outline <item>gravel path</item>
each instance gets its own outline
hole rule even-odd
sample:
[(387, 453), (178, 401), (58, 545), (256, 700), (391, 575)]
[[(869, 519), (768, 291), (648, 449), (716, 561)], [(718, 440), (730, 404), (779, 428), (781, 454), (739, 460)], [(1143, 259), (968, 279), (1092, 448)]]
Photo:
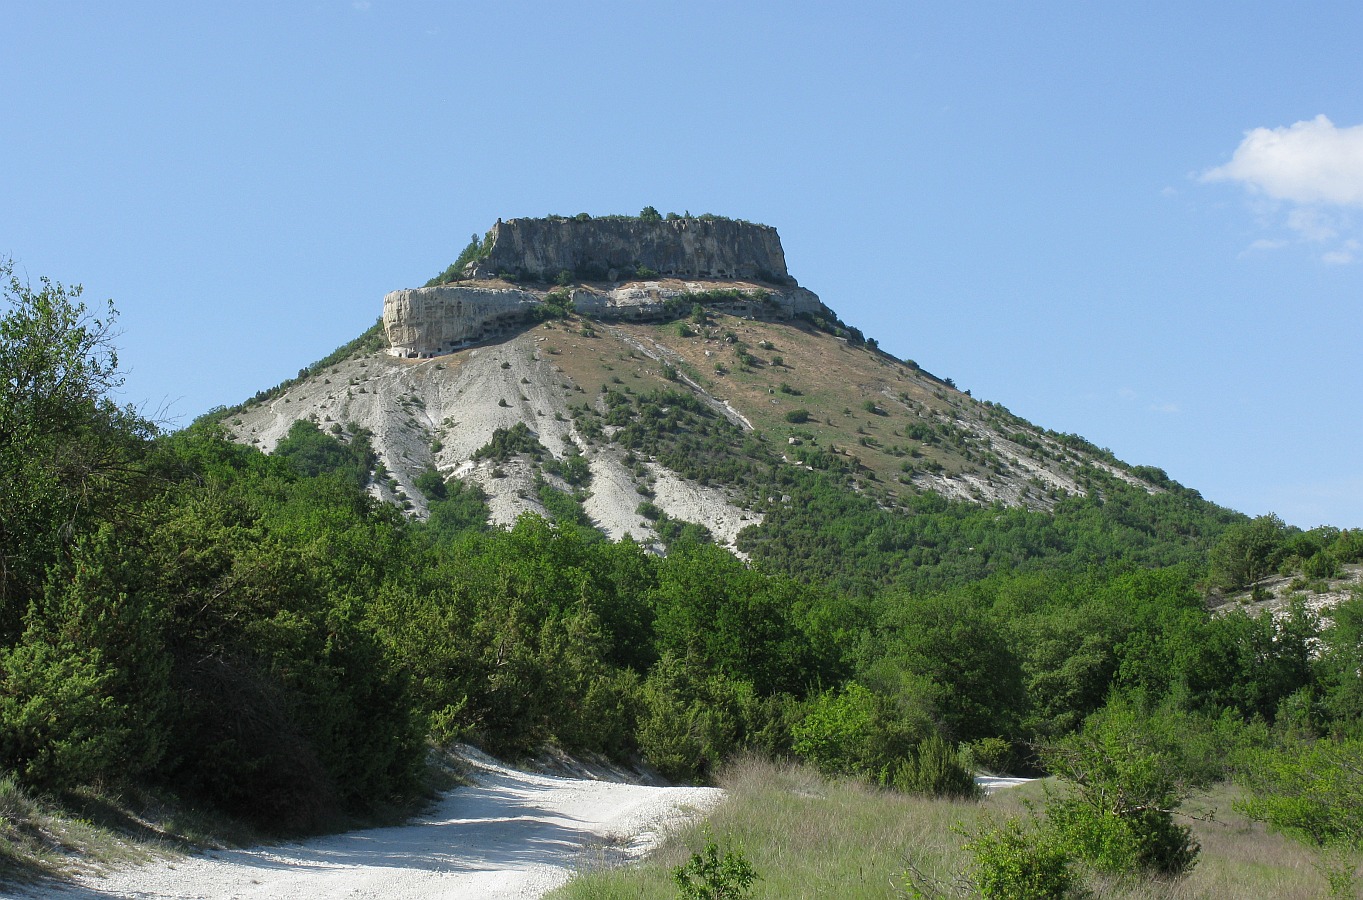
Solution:
[(441, 898), (445, 900), (496, 900), (539, 897), (566, 881), (575, 868), (585, 864), (612, 864), (639, 857), (660, 843), (667, 829), (714, 806), (723, 794), (715, 788), (658, 787), (532, 774), (512, 769), (474, 751), (468, 755), (473, 785), (448, 792), (429, 816), (410, 825), (346, 833), (297, 844), (176, 859), (84, 879), (81, 884), (50, 895), (68, 900), (178, 898), (238, 898), (242, 900), (290, 900), (306, 898)]

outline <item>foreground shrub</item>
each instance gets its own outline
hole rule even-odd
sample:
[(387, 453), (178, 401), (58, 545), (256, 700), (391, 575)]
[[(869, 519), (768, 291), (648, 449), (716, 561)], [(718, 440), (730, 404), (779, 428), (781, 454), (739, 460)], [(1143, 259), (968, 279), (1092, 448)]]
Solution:
[(679, 890), (681, 900), (740, 900), (751, 896), (751, 887), (759, 877), (742, 851), (727, 850), (720, 857), (718, 844), (707, 831), (706, 847), (702, 853), (694, 853), (688, 861), (672, 870), (672, 876)]
[(1089, 718), (1081, 732), (1042, 750), (1045, 765), (1074, 789), (1070, 795), (1050, 798), (1045, 809), (1047, 821), (1067, 849), (1100, 870), (1117, 874), (1146, 872), (1180, 876), (1194, 867), (1200, 847), (1188, 828), (1173, 821), (1174, 810), (1190, 794), (1196, 784), (1181, 753), (1177, 735), (1163, 727), (1169, 723), (1139, 710), (1134, 704), (1116, 700)]
[(1024, 829), (1017, 819), (1009, 819), (1001, 825), (987, 824), (973, 833), (968, 832), (964, 849), (971, 855), (972, 861), (968, 876), (979, 895), (987, 900), (1061, 900), (1084, 895), (1081, 880), (1074, 870), (1072, 857), (1051, 832)]
[(1236, 809), (1252, 819), (1261, 821), (1281, 830), (1318, 851), (1318, 866), (1329, 882), (1332, 896), (1356, 896), (1355, 854), (1363, 847), (1363, 740), (1319, 740), (1276, 748), (1246, 752), (1239, 761), (1235, 779), (1250, 791), (1250, 798), (1238, 804)]

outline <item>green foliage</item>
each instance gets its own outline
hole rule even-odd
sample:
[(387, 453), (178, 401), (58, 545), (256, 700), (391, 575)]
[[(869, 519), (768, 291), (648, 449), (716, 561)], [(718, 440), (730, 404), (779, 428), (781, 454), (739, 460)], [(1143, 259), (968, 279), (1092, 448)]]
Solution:
[(860, 649), (862, 679), (871, 684), (890, 683), (906, 674), (920, 678), (932, 688), (933, 716), (953, 740), (969, 741), (985, 737), (1015, 734), (1018, 726), (1016, 711), (1023, 707), (1022, 672), (1017, 658), (1008, 645), (1003, 629), (987, 612), (961, 591), (955, 594), (881, 598), (881, 615), (874, 631)]
[(444, 478), (434, 469), (428, 468), (417, 475), (414, 481), (414, 486), (430, 501), (439, 501), (447, 498), (447, 488)]
[(1134, 567), (1167, 567), (1183, 562), (1201, 565), (1205, 545), (1237, 516), (1205, 502), (1167, 493), (1152, 495), (1094, 470), (1089, 496), (1061, 499), (1050, 513), (949, 501), (931, 492), (900, 498), (893, 509), (863, 491), (849, 490), (848, 471), (807, 472), (783, 470), (776, 480), (793, 501), (765, 507), (763, 524), (740, 535), (738, 547), (768, 567), (851, 592), (870, 594), (891, 585), (916, 592), (978, 581), (996, 573), (1053, 572), (1082, 573), (1094, 565), (1122, 562)]
[(694, 853), (687, 862), (674, 868), (672, 874), (682, 900), (742, 900), (752, 895), (752, 886), (760, 877), (741, 850), (726, 850), (721, 857), (717, 842), (707, 834), (706, 847), (699, 853)]
[(1231, 708), (1247, 718), (1256, 716), (1265, 721), (1273, 721), (1282, 702), (1315, 681), (1312, 658), (1318, 643), (1319, 618), (1303, 604), (1296, 601), (1278, 616), (1267, 610), (1253, 617), (1238, 609), (1211, 619), (1201, 626), (1187, 656), (1185, 681), (1191, 701), (1207, 709)]
[(551, 457), (543, 461), (542, 466), (543, 471), (557, 475), (570, 485), (576, 488), (584, 488), (591, 482), (592, 476), (590, 464), (575, 445), (569, 442), (566, 448), (567, 452), (561, 460)]
[(136, 499), (147, 485), (140, 464), (145, 442), (155, 431), (132, 407), (118, 407), (108, 396), (123, 383), (111, 338), (117, 316), (111, 303), (95, 312), (79, 301), (81, 289), (42, 279), (37, 290), (14, 276), (12, 262), (0, 259), (0, 283), (5, 311), (0, 321), (0, 647), (18, 637), (27, 607), (38, 598), (47, 570), (65, 551), (73, 533), (118, 518), (117, 507), (125, 499)]
[(504, 462), (519, 454), (525, 454), (536, 459), (541, 459), (548, 452), (524, 422), (517, 422), (509, 429), (497, 428), (487, 444), (475, 451), (473, 459), (489, 459), (500, 462)]
[(1174, 822), (1174, 811), (1195, 787), (1205, 783), (1204, 774), (1189, 764), (1175, 720), (1151, 717), (1132, 704), (1117, 701), (1089, 719), (1081, 731), (1043, 749), (1042, 758), (1049, 769), (1072, 788), (1071, 794), (1051, 797), (1046, 804), (1046, 821), (1068, 850), (1100, 870), (1119, 874), (1145, 872), (1180, 875), (1193, 868), (1200, 848), (1187, 827)]
[(912, 753), (886, 766), (882, 771), (880, 780), (885, 785), (906, 793), (958, 799), (976, 799), (983, 795), (972, 774), (961, 765), (958, 752), (939, 735), (935, 733), (919, 743)]
[(865, 340), (864, 336), (860, 330), (845, 323), (833, 313), (825, 307), (822, 313), (817, 314), (808, 312), (797, 313), (797, 318), (806, 322), (814, 328), (844, 339), (853, 344), (863, 344)]
[(424, 525), (424, 532), (436, 540), (448, 540), (465, 530), (483, 530), (487, 528), (490, 513), (486, 495), (478, 484), (455, 479), (445, 485), (445, 495), (440, 498), (428, 498), (428, 517)]
[(1267, 823), (1318, 850), (1320, 857), (1319, 867), (1329, 882), (1331, 897), (1355, 897), (1357, 888), (1356, 853), (1363, 848), (1363, 740), (1305, 740), (1288, 738), (1280, 746), (1260, 748), (1243, 753), (1238, 761), (1236, 778), (1250, 793), (1249, 798), (1237, 804), (1237, 809), (1251, 819)]
[(787, 422), (794, 424), (802, 424), (810, 421), (811, 417), (809, 410), (802, 408), (786, 411), (784, 417)]
[(353, 481), (359, 486), (367, 484), (378, 458), (373, 451), (367, 433), (359, 430), (347, 445), (332, 435), (324, 433), (314, 422), (300, 419), (294, 422), (286, 436), (276, 445), (274, 455), (289, 461), (303, 477), (316, 477), (323, 474), (334, 474)]
[(462, 280), (465, 276), (465, 269), (471, 263), (485, 258), (491, 253), (493, 233), (490, 231), (480, 240), (476, 234), (472, 235), (469, 243), (461, 252), (454, 262), (438, 275), (426, 282), (425, 287), (431, 287)]
[(1235, 779), (1249, 790), (1250, 797), (1236, 807), (1252, 819), (1268, 823), (1317, 848), (1363, 849), (1363, 740), (1356, 739), (1289, 740), (1280, 746), (1246, 751), (1237, 762)]
[(987, 737), (962, 745), (962, 758), (968, 768), (981, 770), (994, 775), (1012, 771), (1015, 763), (1014, 748), (1009, 741), (995, 737)]
[(1226, 589), (1234, 589), (1246, 586), (1275, 571), (1282, 556), (1283, 544), (1287, 531), (1283, 522), (1274, 515), (1265, 515), (1248, 522), (1237, 523), (1228, 528), (1212, 548), (1209, 555), (1210, 570), (1209, 577), (1212, 583)]
[(121, 783), (149, 771), (160, 762), (166, 746), (166, 711), (170, 696), (169, 661), (163, 646), (163, 625), (158, 611), (136, 594), (140, 577), (135, 549), (128, 547), (126, 530), (121, 541), (106, 524), (94, 534), (77, 539), (70, 561), (53, 568), (45, 587), (43, 604), (30, 606), (25, 633), (14, 647), (0, 651), (0, 758), (34, 784), (61, 789), (95, 781)]
[(536, 483), (538, 499), (553, 521), (564, 526), (575, 526), (581, 528), (585, 537), (590, 540), (598, 540), (602, 539), (586, 512), (580, 497), (555, 488), (541, 478)]
[(809, 590), (788, 579), (764, 575), (748, 567), (727, 551), (708, 544), (679, 547), (660, 563), (658, 586), (654, 601), (656, 640), (660, 652), (703, 663), (706, 669), (751, 682), (762, 695), (781, 692), (803, 694), (824, 675), (836, 675), (836, 635), (830, 635), (809, 617)]
[(1320, 695), (1320, 712), (1328, 716), (1331, 731), (1340, 736), (1363, 737), (1363, 654), (1363, 596), (1356, 592), (1353, 597), (1335, 606), (1330, 613), (1330, 625), (1323, 632), (1318, 646), (1313, 644), (1312, 649), (1319, 649), (1319, 658), (1314, 668), (1316, 687)]
[(918, 742), (931, 731), (932, 725), (925, 714), (913, 715), (913, 708), (902, 709), (891, 698), (874, 692), (855, 681), (850, 681), (840, 689), (827, 691), (810, 701), (802, 718), (791, 726), (794, 752), (829, 775), (844, 774), (873, 778), (892, 765), (910, 755)]
[(1072, 856), (1060, 843), (1053, 832), (1025, 828), (1017, 819), (1008, 819), (1001, 826), (990, 822), (967, 834), (965, 849), (971, 856), (971, 866), (968, 875), (979, 896), (988, 900), (1060, 900), (1085, 896), (1082, 881), (1075, 870)]

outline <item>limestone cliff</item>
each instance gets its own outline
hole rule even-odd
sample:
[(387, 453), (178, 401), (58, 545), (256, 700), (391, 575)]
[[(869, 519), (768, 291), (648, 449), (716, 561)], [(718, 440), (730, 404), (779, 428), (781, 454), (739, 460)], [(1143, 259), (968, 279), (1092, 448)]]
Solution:
[[(499, 220), (489, 233), (482, 255), (466, 265), (463, 282), (390, 292), (385, 298), (383, 319), (392, 355), (415, 359), (448, 353), (494, 335), (510, 324), (527, 321), (550, 296), (548, 282), (569, 283), (570, 306), (579, 314), (615, 320), (645, 320), (659, 317), (695, 296), (735, 316), (784, 318), (826, 312), (815, 294), (798, 286), (788, 273), (779, 236), (773, 227), (715, 217), (662, 219), (614, 216)], [(543, 284), (543, 288), (511, 288), (506, 279)]]
[[(464, 283), (394, 291), (385, 296), (383, 318), (392, 356), (422, 358), (448, 353), (493, 336), (509, 326), (525, 322), (546, 299), (548, 290), (510, 289), (496, 282)], [(798, 287), (767, 291), (749, 283), (735, 282), (661, 280), (628, 282), (610, 290), (580, 285), (567, 291), (574, 312), (606, 320), (646, 321), (667, 315), (669, 302), (703, 296), (708, 307), (739, 316), (790, 319), (802, 313), (820, 314), (825, 309), (816, 294)]]
[(523, 320), (531, 309), (544, 303), (541, 294), (523, 290), (481, 286), (444, 285), (433, 287), (393, 291), (385, 296), (383, 314), (384, 327), (394, 356), (427, 356), (450, 352), (473, 341), (482, 339), (499, 326)]
[(612, 280), (632, 276), (641, 267), (659, 275), (682, 278), (753, 279), (780, 285), (792, 285), (779, 236), (773, 227), (742, 221), (711, 217), (699, 218), (650, 219), (611, 216), (600, 218), (522, 218), (498, 221), (491, 231), (491, 248), (485, 257), (470, 264), (465, 274), (473, 278), (493, 278), (502, 273), (551, 280), (565, 271), (578, 280)]

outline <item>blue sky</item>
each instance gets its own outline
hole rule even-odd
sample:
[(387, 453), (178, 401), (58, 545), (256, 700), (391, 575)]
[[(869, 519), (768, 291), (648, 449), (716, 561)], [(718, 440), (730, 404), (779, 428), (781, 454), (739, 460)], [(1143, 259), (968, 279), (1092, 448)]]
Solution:
[(373, 323), (385, 291), (422, 284), (499, 216), (685, 210), (760, 220), (780, 229), (792, 274), (884, 347), (1047, 428), (1078, 433), (1133, 463), (1159, 466), (1212, 500), (1253, 515), (1274, 511), (1293, 524), (1363, 527), (1363, 52), (1363, 5), (1340, 1), (1282, 6), (1236, 3), (863, 3), (458, 3), (0, 3), (0, 252), (30, 276), (85, 284), (87, 299), (113, 298), (120, 311), (127, 400), (187, 421), (212, 406), (234, 403), (293, 374)]

